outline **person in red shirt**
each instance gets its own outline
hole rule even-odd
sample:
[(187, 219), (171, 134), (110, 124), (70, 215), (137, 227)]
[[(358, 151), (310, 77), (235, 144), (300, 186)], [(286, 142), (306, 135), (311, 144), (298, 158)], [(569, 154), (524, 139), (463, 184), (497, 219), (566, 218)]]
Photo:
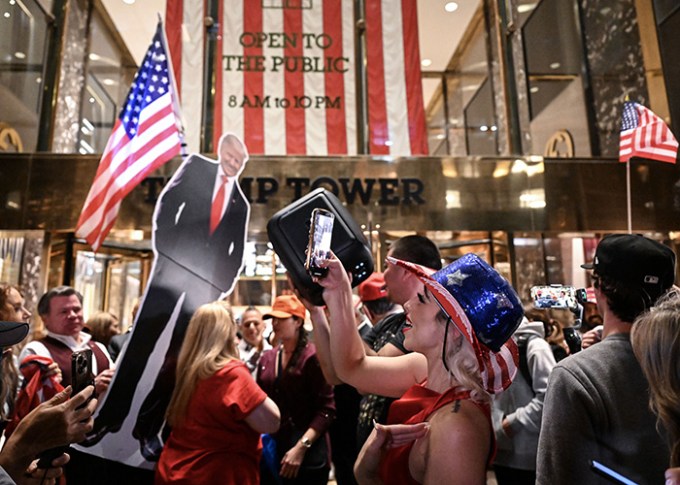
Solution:
[(217, 302), (200, 306), (189, 323), (177, 364), (177, 380), (167, 412), (167, 420), (173, 430), (160, 456), (156, 473), (155, 484), (208, 484), (259, 485), (260, 434), (274, 432), (279, 429), (280, 415), (278, 407), (255, 382), (245, 364), (240, 361), (235, 341), (236, 326), (224, 304)]

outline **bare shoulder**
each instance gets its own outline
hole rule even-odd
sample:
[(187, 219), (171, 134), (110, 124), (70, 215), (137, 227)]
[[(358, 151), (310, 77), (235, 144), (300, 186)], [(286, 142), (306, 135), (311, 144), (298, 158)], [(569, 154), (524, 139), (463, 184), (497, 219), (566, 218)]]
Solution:
[(441, 483), (442, 478), (454, 476), (458, 478), (457, 483), (485, 483), (487, 461), (491, 447), (491, 431), (490, 424), (485, 414), (479, 406), (468, 400), (459, 400), (448, 404), (438, 410), (430, 416), (430, 428), (426, 461), (424, 483)]

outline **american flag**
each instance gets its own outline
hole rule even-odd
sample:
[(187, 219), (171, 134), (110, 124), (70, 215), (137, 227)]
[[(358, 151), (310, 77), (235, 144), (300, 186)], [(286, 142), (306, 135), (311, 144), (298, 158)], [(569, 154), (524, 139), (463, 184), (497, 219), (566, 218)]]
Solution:
[(127, 97), (126, 103), (119, 115), (105, 149), (94, 180), (76, 227), (76, 235), (86, 240), (96, 252), (114, 224), (123, 198), (150, 173), (180, 153), (181, 141), (179, 116), (174, 93), (174, 85), (162, 26), (159, 22), (155, 35), (142, 64), (136, 74)]
[(678, 147), (678, 142), (664, 121), (647, 108), (637, 103), (626, 101), (624, 105), (620, 137), (620, 161), (625, 162), (635, 156), (670, 163), (676, 163)]

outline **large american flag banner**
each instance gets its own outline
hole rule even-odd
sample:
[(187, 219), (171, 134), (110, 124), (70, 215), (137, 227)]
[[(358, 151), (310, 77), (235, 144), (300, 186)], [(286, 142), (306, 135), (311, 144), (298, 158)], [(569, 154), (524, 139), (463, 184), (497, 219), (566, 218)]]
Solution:
[[(251, 153), (271, 155), (351, 155), (357, 153), (357, 110), (354, 0), (230, 0), (220, 2), (215, 27), (220, 59), (215, 60), (215, 114), (212, 128), (216, 138), (226, 129), (243, 138)], [(368, 108), (368, 145), (371, 154), (400, 155), (427, 154), (427, 143), (419, 60), (416, 0), (366, 0), (366, 33)], [(166, 15), (168, 36), (185, 117), (192, 120), (202, 120), (202, 107), (198, 104), (197, 87), (203, 85), (204, 68), (195, 65), (198, 58), (204, 61), (206, 29), (201, 22), (206, 15), (205, 0), (177, 0), (167, 3)], [(187, 126), (187, 143), (191, 151), (200, 151), (200, 122), (193, 129)]]
[(83, 208), (76, 229), (76, 235), (85, 239), (96, 252), (114, 224), (123, 198), (150, 173), (180, 153), (181, 143), (172, 76), (168, 69), (169, 64), (162, 25), (159, 21), (154, 38), (136, 75), (103, 154), (94, 180)]
[(637, 103), (626, 101), (623, 108), (620, 138), (620, 161), (625, 162), (635, 156), (670, 163), (676, 163), (678, 147), (678, 142), (664, 121), (649, 109)]

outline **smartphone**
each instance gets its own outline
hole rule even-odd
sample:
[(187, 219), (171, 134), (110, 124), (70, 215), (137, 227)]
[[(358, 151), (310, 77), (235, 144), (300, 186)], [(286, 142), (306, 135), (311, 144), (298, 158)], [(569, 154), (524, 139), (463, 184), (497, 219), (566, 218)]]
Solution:
[(73, 395), (77, 394), (90, 385), (94, 385), (94, 374), (92, 370), (93, 351), (89, 348), (73, 352), (71, 358), (72, 379)]
[[(71, 360), (72, 392), (71, 396), (74, 396), (90, 385), (94, 385), (94, 374), (92, 370), (92, 364), (93, 354), (92, 349), (87, 349), (79, 350), (72, 353)], [(68, 445), (42, 451), (38, 456), (38, 460), (37, 467), (43, 469), (51, 467), (52, 461), (60, 456), (68, 450)], [(85, 406), (89, 400), (95, 397), (93, 392), (91, 397), (83, 404), (79, 408)]]
[(592, 470), (599, 475), (610, 480), (613, 483), (628, 485), (639, 485), (635, 482), (606, 466), (592, 459), (590, 462), (591, 471)]
[(312, 211), (310, 226), (309, 240), (306, 257), (305, 268), (310, 275), (318, 277), (326, 276), (327, 268), (320, 268), (318, 261), (321, 259), (326, 259), (330, 256), (331, 244), (335, 214), (325, 209), (317, 208)]
[(577, 307), (576, 289), (572, 286), (553, 285), (548, 286), (535, 286), (530, 289), (531, 297), (534, 303), (534, 307), (540, 309), (558, 308), (563, 309), (572, 309)]

